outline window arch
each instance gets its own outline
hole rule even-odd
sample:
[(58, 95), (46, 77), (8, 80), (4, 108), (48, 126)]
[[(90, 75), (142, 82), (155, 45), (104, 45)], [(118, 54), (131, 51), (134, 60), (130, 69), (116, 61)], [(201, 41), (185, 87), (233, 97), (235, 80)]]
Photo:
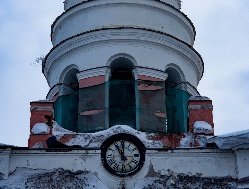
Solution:
[(59, 94), (60, 94), (56, 101), (55, 102), (54, 108), (55, 112), (55, 119), (62, 127), (71, 131), (73, 131), (77, 132), (78, 124), (78, 114), (79, 94), (79, 85), (77, 77), (77, 73), (79, 73), (78, 69), (74, 67), (69, 67), (64, 70), (60, 79), (61, 83), (62, 81)]
[(167, 133), (182, 133), (187, 132), (188, 110), (187, 112), (188, 100), (190, 96), (186, 91), (181, 89), (180, 85), (184, 82), (185, 82), (185, 78), (183, 73), (179, 66), (178, 66), (174, 64), (170, 64), (166, 69), (168, 76), (167, 80), (165, 82), (165, 94), (166, 98), (165, 100), (167, 115)]
[(128, 125), (133, 128), (136, 128), (136, 99), (135, 82), (135, 78), (133, 70), (134, 66), (133, 62), (129, 59), (125, 57), (118, 57), (115, 59), (113, 59), (109, 66), (110, 67), (109, 84), (109, 121), (109, 126), (120, 125)]

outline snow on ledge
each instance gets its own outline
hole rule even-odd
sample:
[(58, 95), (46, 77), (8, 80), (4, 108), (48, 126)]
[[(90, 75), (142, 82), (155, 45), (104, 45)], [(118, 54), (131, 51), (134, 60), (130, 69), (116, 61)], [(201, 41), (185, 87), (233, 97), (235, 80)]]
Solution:
[(194, 132), (196, 134), (213, 134), (213, 130), (212, 126), (208, 123), (204, 121), (196, 121), (193, 126)]
[(219, 149), (238, 149), (242, 148), (245, 149), (249, 149), (249, 130), (241, 130), (243, 131), (239, 131), (226, 134), (222, 135), (216, 136), (213, 137), (208, 139), (208, 143), (215, 143)]
[(70, 131), (67, 130), (61, 127), (55, 122), (53, 124), (53, 129), (52, 133), (56, 138), (59, 141), (64, 141), (66, 136), (66, 138), (70, 139), (65, 141), (64, 144), (69, 146), (73, 146), (77, 145), (83, 147), (92, 147), (92, 148), (96, 147), (100, 147), (103, 142), (108, 138), (113, 135), (117, 134), (122, 133), (130, 134), (135, 136), (142, 141), (144, 145), (148, 148), (159, 148), (163, 147), (163, 142), (159, 141), (150, 140), (150, 137), (154, 134), (151, 134), (143, 132), (138, 131), (126, 125), (117, 125), (105, 130), (93, 133), (77, 133)]
[(184, 137), (180, 140), (180, 147), (183, 148), (187, 148), (192, 147), (194, 143), (194, 139), (193, 135), (189, 133), (185, 133), (184, 135), (186, 136)]
[(195, 100), (204, 101), (209, 100), (211, 99), (205, 96), (192, 96), (188, 99), (191, 100)]
[(31, 131), (33, 135), (34, 134), (48, 134), (50, 131), (50, 129), (48, 125), (44, 123), (36, 123), (33, 127)]
[(8, 146), (8, 145), (1, 143), (0, 142), (0, 146)]

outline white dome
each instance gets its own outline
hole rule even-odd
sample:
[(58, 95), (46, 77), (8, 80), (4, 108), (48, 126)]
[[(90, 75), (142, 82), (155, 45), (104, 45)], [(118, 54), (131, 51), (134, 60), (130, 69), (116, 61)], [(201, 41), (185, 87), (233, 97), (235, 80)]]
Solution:
[[(88, 0), (65, 0), (64, 3), (64, 9), (66, 10), (82, 2), (86, 1)], [(156, 1), (160, 1), (168, 4), (178, 9), (182, 8), (181, 7), (181, 1), (179, 0), (158, 0)]]
[(91, 31), (110, 28), (142, 28), (148, 30), (158, 31), (172, 36), (191, 45), (194, 45), (195, 34), (195, 30), (193, 25), (186, 15), (174, 7), (175, 5), (180, 4), (180, 0), (141, 0), (137, 1), (131, 0), (97, 0), (93, 1), (79, 0), (66, 0), (65, 5), (68, 9), (63, 14), (57, 18), (52, 27), (52, 42), (54, 46), (67, 39), (77, 35)]

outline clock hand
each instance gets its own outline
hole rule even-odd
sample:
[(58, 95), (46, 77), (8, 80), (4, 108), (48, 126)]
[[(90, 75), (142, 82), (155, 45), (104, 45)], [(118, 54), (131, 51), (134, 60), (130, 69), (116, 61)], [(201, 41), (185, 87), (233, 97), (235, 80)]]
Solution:
[(121, 140), (122, 152), (122, 160), (125, 161), (128, 159), (124, 156), (124, 140)]
[(116, 148), (121, 156), (121, 160), (124, 161), (128, 160), (127, 159), (124, 155), (124, 152), (121, 150), (120, 149), (118, 145), (116, 144), (114, 144)]

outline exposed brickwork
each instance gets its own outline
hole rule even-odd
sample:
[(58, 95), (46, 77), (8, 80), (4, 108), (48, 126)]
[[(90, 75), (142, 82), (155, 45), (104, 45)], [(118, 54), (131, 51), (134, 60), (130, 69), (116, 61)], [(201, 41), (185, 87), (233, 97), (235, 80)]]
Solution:
[[(45, 117), (45, 115), (52, 116), (54, 112), (53, 106), (53, 102), (46, 102), (40, 101), (42, 102), (32, 102), (30, 103), (31, 107), (30, 109), (31, 113), (30, 122), (30, 134), (33, 127), (36, 123), (47, 123), (48, 121)], [(31, 148), (37, 143), (39, 142), (44, 144), (44, 146), (46, 146), (45, 142), (51, 135), (51, 130), (49, 134), (48, 134), (37, 135), (31, 134), (28, 142), (28, 147)]]
[(154, 125), (156, 131), (165, 132), (166, 118), (165, 97), (165, 85), (164, 81), (160, 79), (142, 75), (138, 75), (139, 80), (138, 81), (139, 98), (140, 102), (139, 101), (140, 115), (139, 114), (140, 122), (140, 128), (144, 131), (151, 130), (151, 125)]
[(138, 80), (142, 80), (155, 81), (164, 81), (161, 79), (152, 77), (143, 75), (138, 75)]
[(105, 76), (97, 76), (93, 77), (84, 79), (81, 79), (79, 82), (79, 88), (83, 88), (88, 87), (99, 85), (105, 83)]
[(45, 148), (47, 148), (46, 141), (51, 135), (47, 135), (45, 134), (43, 135), (30, 135), (30, 137), (28, 141), (28, 147), (31, 148), (38, 143), (42, 143)]
[(180, 146), (180, 142), (183, 136), (183, 134), (172, 134), (168, 135), (157, 135), (152, 137), (151, 139), (154, 140), (158, 140), (163, 142), (161, 143), (163, 143), (165, 147), (170, 148), (175, 148)]
[(189, 106), (188, 104), (189, 114), (189, 132), (193, 133), (193, 126), (196, 121), (204, 121), (208, 123), (213, 127), (214, 127), (213, 118), (213, 110), (212, 101), (210, 100), (189, 100)]

